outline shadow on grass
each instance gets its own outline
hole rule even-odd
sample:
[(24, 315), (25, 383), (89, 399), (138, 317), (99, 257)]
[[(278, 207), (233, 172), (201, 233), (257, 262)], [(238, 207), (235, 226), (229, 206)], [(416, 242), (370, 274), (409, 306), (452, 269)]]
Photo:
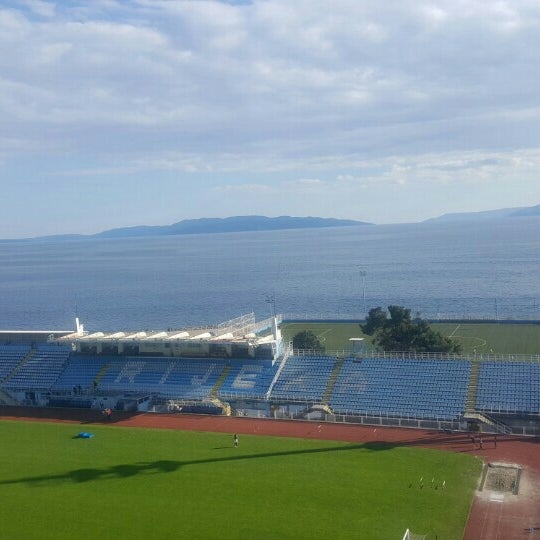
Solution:
[[(83, 483), (92, 481), (118, 479), (127, 478), (142, 474), (158, 474), (174, 472), (185, 466), (199, 465), (212, 463), (229, 462), (299, 455), (329, 453), (360, 450), (375, 451), (390, 449), (394, 446), (384, 443), (351, 445), (339, 447), (309, 449), (242, 455), (236, 455), (188, 461), (156, 460), (157, 461), (115, 465), (107, 468), (87, 468), (71, 470), (61, 474), (57, 474), (18, 478), (0, 481), (0, 485), (26, 484), (38, 487), (60, 482)], [(229, 447), (222, 447), (236, 452), (239, 450)]]
[(137, 411), (113, 411), (113, 416), (110, 422), (107, 421), (99, 410), (93, 409), (62, 408), (9, 406), (0, 405), (0, 416), (23, 419), (27, 418), (32, 419), (41, 419), (76, 422), (83, 424), (105, 424), (128, 419), (143, 414)]
[(144, 462), (132, 464), (123, 464), (112, 466), (108, 468), (85, 468), (72, 470), (62, 474), (27, 477), (9, 480), (0, 481), (0, 485), (21, 484), (25, 483), (36, 486), (42, 486), (59, 482), (66, 482), (81, 483), (98, 480), (103, 480), (119, 478), (126, 478), (141, 474), (153, 474), (174, 472), (180, 468), (184, 463), (177, 461), (161, 460), (150, 462)]
[(389, 442), (381, 441), (376, 442), (372, 440), (371, 442), (367, 442), (362, 445), (363, 448), (372, 451), (378, 451), (389, 450), (398, 446), (398, 444)]
[(526, 437), (515, 435), (507, 435), (470, 432), (455, 432), (451, 433), (434, 431), (433, 434), (422, 437), (417, 437), (407, 440), (400, 440), (395, 442), (379, 441), (366, 443), (366, 447), (373, 449), (378, 445), (385, 445), (393, 447), (427, 447), (431, 446), (438, 447), (450, 447), (452, 451), (465, 453), (470, 452), (475, 452), (480, 449), (480, 440), (482, 440), (483, 449), (497, 448), (497, 444), (503, 444), (511, 442), (519, 442), (522, 444), (533, 444), (535, 445), (540, 443), (540, 437)]

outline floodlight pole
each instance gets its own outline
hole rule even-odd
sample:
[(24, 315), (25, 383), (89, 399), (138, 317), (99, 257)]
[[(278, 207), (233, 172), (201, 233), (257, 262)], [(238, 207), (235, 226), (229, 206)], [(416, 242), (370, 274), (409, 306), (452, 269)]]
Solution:
[(366, 305), (366, 284), (365, 286), (366, 271), (362, 269), (360, 269), (360, 277), (362, 278), (363, 298), (363, 304), (364, 318), (368, 317), (367, 316)]
[(272, 295), (267, 295), (265, 302), (271, 304), (272, 308), (272, 314), (274, 318), (276, 317), (275, 298), (275, 294), (270, 294)]

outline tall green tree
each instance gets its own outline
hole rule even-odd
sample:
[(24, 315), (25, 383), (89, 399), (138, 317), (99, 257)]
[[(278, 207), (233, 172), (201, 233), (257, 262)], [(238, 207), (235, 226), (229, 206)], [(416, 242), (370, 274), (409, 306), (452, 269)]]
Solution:
[(436, 352), (457, 353), (461, 352), (461, 346), (449, 338), (432, 329), (425, 320), (411, 320), (411, 310), (402, 306), (390, 305), (387, 312), (380, 307), (371, 309), (365, 323), (360, 326), (364, 334), (374, 336), (373, 343), (383, 351)]
[(305, 331), (301, 331), (294, 335), (293, 340), (293, 349), (300, 349), (318, 351), (324, 351), (324, 348), (317, 337), (312, 331), (307, 330)]

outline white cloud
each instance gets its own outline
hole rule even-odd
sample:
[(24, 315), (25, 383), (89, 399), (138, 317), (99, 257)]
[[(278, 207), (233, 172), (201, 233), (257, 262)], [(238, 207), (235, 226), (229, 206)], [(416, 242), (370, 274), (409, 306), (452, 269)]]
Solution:
[(500, 182), (519, 182), (520, 177), (524, 180), (530, 179), (536, 172), (540, 166), (540, 147), (539, 149), (496, 153), (470, 152), (418, 155), (405, 158), (396, 156), (382, 160), (364, 162), (362, 167), (358, 168), (356, 174), (340, 174), (335, 179), (342, 185), (362, 187), (373, 185), (395, 184), (400, 185), (422, 185), (445, 184), (466, 185), (472, 183), (484, 183), (489, 185)]
[(19, 0), (21, 4), (25, 6), (33, 12), (33, 13), (42, 17), (54, 17), (56, 12), (56, 7), (55, 3), (45, 1), (41, 0)]
[(275, 191), (273, 187), (265, 184), (242, 183), (240, 184), (227, 184), (215, 187), (214, 190), (218, 192), (236, 194), (262, 194), (269, 193)]
[[(528, 163), (537, 166), (540, 143), (540, 77), (540, 4), (535, 0), (453, 0), (377, 3), (366, 0), (259, 0), (238, 4), (214, 1), (112, 0), (57, 2), (7, 0), (0, 9), (0, 140), (17, 140), (8, 151), (0, 149), (5, 171), (24, 163), (28, 167), (40, 152), (49, 165), (52, 178), (73, 174), (123, 177), (127, 184), (130, 175), (155, 173), (157, 179), (176, 174), (213, 174), (215, 186), (224, 183), (223, 192), (233, 192), (237, 183), (219, 179), (219, 174), (230, 173), (244, 186), (277, 185), (293, 194), (309, 190), (312, 195), (331, 189), (362, 189), (364, 193), (385, 187), (408, 190), (418, 185), (462, 185), (466, 182), (516, 182), (517, 174), (532, 175)], [(272, 174), (272, 181), (254, 182), (251, 175)]]
[[(482, 114), (497, 115), (506, 110), (510, 96), (516, 114), (538, 95), (540, 82), (514, 79), (515, 70), (524, 74), (523, 64), (536, 62), (540, 39), (529, 32), (537, 28), (540, 10), (527, 3), (527, 19), (513, 2), (442, 2), (435, 9), (431, 2), (418, 2), (413, 9), (394, 3), (382, 10), (367, 2), (329, 3), (316, 0), (293, 3), (276, 0), (236, 6), (214, 2), (178, 2), (142, 1), (123, 5), (130, 22), (118, 21), (119, 3), (101, 3), (96, 9), (94, 21), (88, 5), (86, 20), (71, 20), (72, 11), (65, 8), (55, 20), (34, 22), (11, 10), (4, 11), (0, 24), (0, 33), (11, 37), (11, 45), (18, 50), (17, 59), (5, 54), (0, 57), (3, 78), (35, 88), (31, 111), (37, 122), (74, 122), (91, 125), (162, 126), (186, 137), (221, 129), (230, 144), (252, 139), (315, 140), (315, 132), (322, 148), (328, 139), (343, 138), (348, 132), (390, 126), (403, 131), (400, 143), (406, 145), (407, 130), (403, 130), (404, 122), (421, 125), (430, 139), (428, 121), (447, 119), (453, 122)], [(514, 34), (500, 36), (499, 27), (511, 24)], [(44, 88), (54, 93), (54, 104), (44, 97)], [(388, 153), (384, 143), (379, 142), (376, 150)], [(365, 145), (369, 134), (363, 133), (358, 142)], [(108, 5), (112, 19), (103, 20)], [(522, 37), (530, 41), (525, 48), (521, 43)]]
[(324, 184), (323, 180), (312, 178), (308, 178), (310, 179), (305, 178), (307, 179), (300, 179), (296, 181), (296, 184), (303, 187), (318, 187)]

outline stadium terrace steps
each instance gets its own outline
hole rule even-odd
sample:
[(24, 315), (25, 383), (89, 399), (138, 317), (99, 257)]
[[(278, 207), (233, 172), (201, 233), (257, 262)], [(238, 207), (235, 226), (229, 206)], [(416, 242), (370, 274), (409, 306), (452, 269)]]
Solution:
[(485, 413), (473, 412), (465, 412), (464, 418), (468, 420), (475, 420), (488, 425), (496, 429), (497, 432), (503, 434), (511, 434), (512, 430), (509, 426), (503, 423), (496, 420)]
[[(6, 378), (2, 386), (8, 387), (12, 387), (14, 381), (20, 380), (19, 373), (22, 370), (26, 363), (30, 361), (34, 353), (34, 350), (31, 350), (25, 357), (14, 369)], [(29, 388), (31, 387), (29, 380), (28, 382)]]
[(71, 354), (69, 362), (66, 367), (53, 386), (52, 390), (59, 391), (70, 391), (75, 387), (79, 385), (83, 388), (88, 389), (92, 389), (94, 385), (92, 384), (96, 381), (106, 372), (108, 357), (100, 357)]
[(97, 375), (93, 382), (97, 386), (98, 386), (103, 378), (109, 367), (107, 364), (103, 366)]
[(471, 368), (465, 409), (467, 413), (471, 413), (475, 411), (475, 407), (476, 403), (478, 388), (478, 383), (480, 368), (480, 362), (476, 359), (471, 362)]
[(231, 368), (228, 364), (223, 370), (218, 380), (210, 392), (210, 396), (213, 397), (217, 397), (218, 392), (221, 387), (225, 381)]
[(3, 383), (7, 381), (13, 374), (33, 353), (29, 345), (0, 345), (0, 382)]
[(331, 375), (337, 362), (336, 357), (321, 355), (319, 356), (290, 356), (287, 361), (271, 393), (272, 398), (284, 399), (294, 401), (312, 401), (321, 403)]
[(289, 355), (285, 355), (280, 361), (272, 379), (269, 385), (268, 389), (266, 393), (266, 398), (269, 399), (273, 391), (274, 387), (281, 376), (281, 374), (286, 365)]
[(64, 370), (69, 360), (70, 350), (64, 347), (53, 345), (38, 345), (37, 349), (32, 349), (21, 363), (12, 373), (3, 385), (7, 388), (17, 390), (38, 390), (45, 391), (51, 388)]
[(344, 357), (338, 359), (331, 374), (325, 391), (322, 398), (322, 403), (327, 404), (331, 396), (337, 380), (337, 378), (340, 372), (344, 362)]
[(219, 398), (215, 397), (210, 397), (210, 402), (214, 404), (217, 408), (222, 410), (224, 415), (229, 416), (233, 415), (232, 414), (232, 410), (231, 406), (227, 403), (220, 400)]

